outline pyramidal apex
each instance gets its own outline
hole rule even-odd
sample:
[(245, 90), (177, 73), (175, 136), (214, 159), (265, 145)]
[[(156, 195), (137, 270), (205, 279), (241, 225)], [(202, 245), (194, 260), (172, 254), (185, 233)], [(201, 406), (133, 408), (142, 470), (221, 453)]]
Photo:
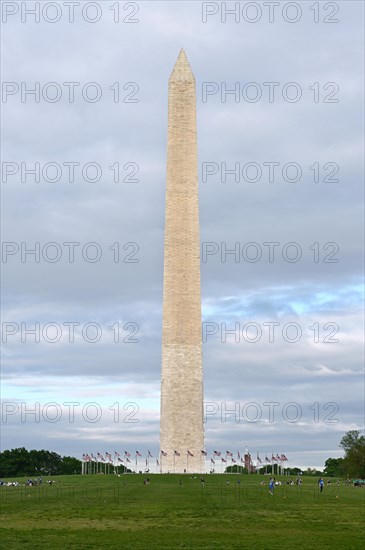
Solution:
[(182, 48), (179, 53), (179, 55), (175, 64), (169, 80), (172, 81), (195, 81), (194, 77), (186, 55), (184, 49)]

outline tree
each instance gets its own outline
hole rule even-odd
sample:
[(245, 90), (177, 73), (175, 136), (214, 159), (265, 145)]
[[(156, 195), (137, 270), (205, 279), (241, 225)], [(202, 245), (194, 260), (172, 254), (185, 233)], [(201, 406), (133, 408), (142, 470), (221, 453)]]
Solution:
[(361, 478), (365, 478), (365, 437), (357, 430), (351, 430), (345, 434), (342, 438), (339, 446), (345, 451), (344, 468), (346, 473), (351, 476)]
[(226, 466), (225, 473), (239, 473), (237, 474), (248, 473), (247, 470), (247, 469), (240, 465), (235, 464), (227, 467)]
[(345, 475), (345, 471), (344, 460), (343, 458), (328, 458), (325, 463), (324, 474), (325, 475), (331, 477), (341, 477)]
[(61, 457), (59, 454), (45, 450), (32, 450), (28, 451), (23, 447), (10, 450), (6, 450), (0, 453), (0, 478), (15, 476), (32, 476), (40, 477), (44, 475), (71, 474), (75, 472), (81, 473), (81, 461), (71, 457)]

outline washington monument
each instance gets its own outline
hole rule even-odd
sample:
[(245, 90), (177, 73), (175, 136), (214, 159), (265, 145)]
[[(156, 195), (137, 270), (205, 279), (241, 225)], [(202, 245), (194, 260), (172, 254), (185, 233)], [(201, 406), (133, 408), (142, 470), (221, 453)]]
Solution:
[(167, 167), (165, 223), (162, 353), (161, 410), (160, 444), (161, 454), (160, 468), (162, 472), (190, 472), (200, 473), (204, 470), (203, 386), (201, 320), (199, 216), (195, 79), (184, 51), (181, 50), (169, 80)]

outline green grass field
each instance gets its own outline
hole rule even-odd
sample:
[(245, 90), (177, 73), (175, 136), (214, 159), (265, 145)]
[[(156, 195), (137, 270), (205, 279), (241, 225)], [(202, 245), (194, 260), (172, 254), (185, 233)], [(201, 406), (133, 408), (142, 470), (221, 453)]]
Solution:
[[(364, 549), (364, 489), (345, 484), (325, 486), (323, 494), (318, 494), (317, 479), (303, 477), (302, 487), (284, 485), (275, 488), (274, 496), (269, 494), (267, 477), (256, 475), (206, 475), (203, 487), (198, 476), (193, 480), (190, 475), (149, 475), (150, 485), (144, 486), (143, 479), (147, 476), (130, 474), (118, 477), (113, 475), (65, 476), (54, 477), (55, 485), (48, 485), (44, 479), (41, 486), (0, 487), (1, 503), (1, 535), (2, 547), (8, 549), (164, 549), (304, 549), (312, 548)], [(259, 485), (262, 480), (266, 482), (265, 486)], [(284, 482), (288, 479), (276, 477)]]

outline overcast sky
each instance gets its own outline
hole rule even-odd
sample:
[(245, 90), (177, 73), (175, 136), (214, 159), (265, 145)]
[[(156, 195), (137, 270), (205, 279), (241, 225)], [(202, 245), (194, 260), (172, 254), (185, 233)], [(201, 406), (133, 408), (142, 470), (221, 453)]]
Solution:
[(80, 2), (72, 7), (62, 2), (40, 2), (39, 23), (27, 10), (34, 9), (34, 2), (2, 2), (3, 141), (2, 146), (2, 267), (3, 281), (2, 348), (3, 448), (44, 448), (79, 457), (85, 452), (151, 452), (156, 457), (159, 449), (159, 407), (161, 350), (164, 210), (168, 79), (180, 49), (184, 47), (196, 79), (198, 127), (204, 375), (207, 452), (249, 450), (253, 456), (285, 453), (291, 466), (322, 467), (327, 457), (342, 456), (338, 444), (345, 431), (363, 428), (362, 281), (363, 270), (363, 2), (281, 2), (279, 6), (241, 2), (237, 14), (224, 14), (224, 2), (118, 2)]

